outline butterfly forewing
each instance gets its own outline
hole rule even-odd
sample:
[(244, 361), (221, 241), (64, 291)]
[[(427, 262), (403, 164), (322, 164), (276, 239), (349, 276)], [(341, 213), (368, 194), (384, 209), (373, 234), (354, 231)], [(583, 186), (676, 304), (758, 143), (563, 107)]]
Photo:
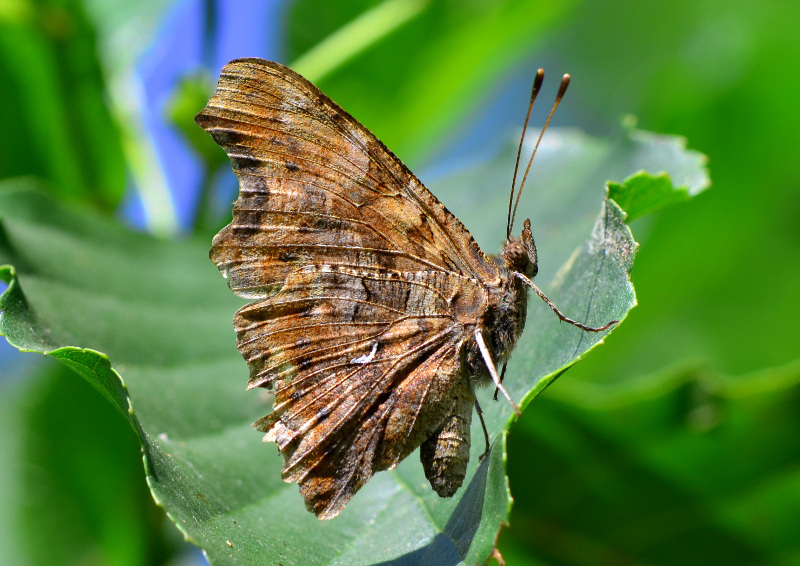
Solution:
[(257, 59), (234, 60), (223, 68), (216, 93), (196, 119), (228, 153), (240, 182), (240, 195), (234, 207), (234, 221), (214, 239), (213, 260), (227, 273), (233, 290), (244, 297), (256, 297), (280, 285), (287, 274), (300, 265), (327, 263), (376, 270), (389, 268), (399, 271), (442, 270), (461, 274), (477, 280), (496, 282), (499, 276), (495, 264), (483, 254), (465, 228), (376, 137), (306, 80), (282, 65)]
[(459, 354), (487, 307), (487, 285), (497, 285), (500, 277), (496, 264), (481, 251), (463, 226), (378, 139), (306, 80), (282, 65), (257, 59), (241, 59), (223, 68), (217, 92), (196, 119), (228, 153), (241, 184), (232, 222), (215, 237), (211, 256), (238, 295), (259, 300), (239, 310), (234, 321), (239, 347), (250, 368), (250, 386), (275, 387), (275, 410), (256, 424), (284, 453), (284, 479), (297, 482), (308, 507), (322, 518), (335, 516), (374, 472), (392, 467), (432, 435), (454, 410), (457, 392), (466, 386)]

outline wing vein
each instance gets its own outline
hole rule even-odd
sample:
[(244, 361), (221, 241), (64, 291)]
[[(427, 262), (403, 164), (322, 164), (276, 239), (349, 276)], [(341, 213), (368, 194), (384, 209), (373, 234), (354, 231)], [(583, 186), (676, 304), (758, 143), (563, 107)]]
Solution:
[[(299, 454), (293, 453), (291, 462), (288, 462), (284, 469), (284, 473), (288, 473), (307, 457), (313, 453), (316, 448), (333, 435), (338, 433), (341, 428), (348, 425), (353, 412), (358, 408), (366, 398), (367, 395), (372, 393), (376, 387), (397, 370), (400, 361), (411, 359), (412, 355), (441, 341), (443, 337), (447, 335), (449, 329), (445, 329), (418, 345), (408, 352), (408, 355), (400, 357), (383, 373), (380, 379), (376, 379), (363, 395), (353, 403), (351, 408), (343, 415), (335, 425), (327, 429), (316, 444)], [(314, 462), (308, 469), (309, 472), (318, 462)]]

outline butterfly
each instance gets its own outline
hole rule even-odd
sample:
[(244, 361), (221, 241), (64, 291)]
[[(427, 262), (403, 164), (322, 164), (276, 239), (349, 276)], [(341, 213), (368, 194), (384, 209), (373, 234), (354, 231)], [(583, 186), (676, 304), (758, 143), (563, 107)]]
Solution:
[[(519, 238), (511, 235), (516, 206), (509, 208), (506, 240), (500, 255), (491, 258), (483, 252), (465, 227), (379, 139), (307, 80), (283, 65), (258, 58), (237, 59), (223, 67), (216, 92), (195, 119), (227, 153), (241, 185), (231, 222), (214, 237), (210, 255), (235, 294), (253, 301), (234, 314), (238, 348), (249, 366), (249, 388), (262, 387), (275, 391), (274, 411), (253, 424), (283, 455), (282, 479), (298, 483), (307, 508), (323, 520), (335, 517), (376, 472), (393, 468), (416, 449), (431, 487), (442, 497), (452, 496), (464, 482), (469, 457), (470, 427), (474, 409), (482, 419), (474, 388), (493, 383), (519, 411), (503, 386), (496, 367), (508, 360), (525, 325), (528, 289), (536, 291), (561, 319), (588, 331), (603, 331), (617, 321), (594, 329), (564, 316), (531, 281), (537, 273), (537, 253), (528, 219)], [(540, 69), (536, 76), (528, 117), (544, 76)], [(570, 79), (566, 74), (551, 115)]]

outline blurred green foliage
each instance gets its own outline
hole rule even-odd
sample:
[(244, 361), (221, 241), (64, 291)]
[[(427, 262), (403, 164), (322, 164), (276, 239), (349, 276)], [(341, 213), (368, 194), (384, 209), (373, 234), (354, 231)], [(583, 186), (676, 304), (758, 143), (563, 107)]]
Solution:
[(3, 481), (2, 507), (4, 518), (1, 556), (5, 565), (56, 564), (62, 565), (111, 564), (125, 565), (161, 564), (173, 553), (178, 541), (177, 537), (166, 537), (165, 518), (153, 501), (143, 477), (138, 442), (129, 425), (109, 402), (92, 390), (90, 385), (65, 366), (49, 361), (23, 383), (4, 384), (0, 407), (0, 437), (5, 463), (0, 469)]
[[(462, 131), (467, 117), (496, 95), (504, 80), (546, 64), (550, 72), (569, 71), (575, 80), (558, 121), (608, 135), (624, 113), (636, 114), (641, 128), (687, 136), (690, 146), (707, 153), (714, 187), (697, 198), (634, 223), (633, 230), (643, 245), (633, 272), (640, 304), (605, 344), (540, 395), (510, 433), (508, 467), (515, 507), (498, 546), (509, 564), (800, 564), (800, 448), (796, 439), (800, 417), (800, 237), (800, 111), (796, 100), (800, 79), (800, 4), (790, 0), (761, 3), (714, 0), (687, 2), (470, 2), (443, 1), (417, 2), (419, 14), (329, 71), (319, 85), (378, 135), (412, 167)], [(176, 547), (144, 493), (135, 439), (123, 419), (85, 384), (65, 384), (63, 370), (49, 368), (3, 389), (0, 415), (5, 461), (0, 504), (20, 514), (0, 513), (0, 556), (8, 564), (73, 563), (161, 563)], [(103, 26), (76, 0), (14, 0), (0, 5), (0, 177), (33, 174), (46, 179), (56, 197), (111, 212), (122, 197), (126, 170), (119, 130), (107, 88), (94, 37)], [(378, 2), (305, 0), (293, 3), (286, 13), (287, 63), (295, 59)], [(19, 477), (40, 489), (45, 501), (18, 501)], [(91, 426), (92, 434), (66, 426), (75, 415)], [(89, 449), (81, 441), (56, 445), (60, 437), (100, 439)], [(95, 474), (81, 474), (81, 463), (95, 467)]]
[(24, 175), (35, 175), (48, 180), (50, 189), (65, 200), (88, 202), (108, 212), (113, 211), (124, 193), (125, 167), (120, 136), (105, 100), (106, 92), (100, 65), (96, 53), (95, 33), (79, 0), (57, 0), (26, 1), (11, 1), (0, 12), (0, 97), (2, 101), (2, 135), (0, 139), (0, 178)]

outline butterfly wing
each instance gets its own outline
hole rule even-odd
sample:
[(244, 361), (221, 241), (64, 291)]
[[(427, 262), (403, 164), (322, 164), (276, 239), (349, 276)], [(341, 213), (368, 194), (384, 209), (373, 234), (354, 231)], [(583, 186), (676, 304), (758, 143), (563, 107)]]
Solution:
[(227, 64), (222, 70), (217, 91), (196, 120), (227, 151), (240, 182), (240, 195), (234, 207), (234, 221), (214, 238), (212, 258), (228, 276), (232, 290), (243, 297), (258, 297), (278, 288), (291, 271), (308, 264), (350, 265), (365, 270), (392, 269), (403, 272), (426, 270), (448, 271), (491, 284), (500, 281), (496, 265), (482, 252), (466, 229), (375, 136), (304, 78), (280, 64), (258, 59), (239, 59)]
[[(452, 409), (456, 400), (453, 393), (467, 377), (461, 372), (459, 354), (465, 335), (464, 324), (447, 312), (448, 302), (462, 292), (460, 279), (449, 274), (419, 273), (412, 278), (389, 274), (372, 276), (331, 268), (301, 270), (290, 275), (280, 293), (240, 309), (235, 320), (239, 346), (251, 369), (251, 386), (275, 384), (275, 410), (255, 425), (266, 433), (265, 440), (276, 442), (284, 456), (283, 479), (298, 482), (308, 508), (322, 518), (334, 517), (375, 472), (393, 467), (439, 428)], [(486, 296), (477, 291), (472, 298), (480, 305)]]
[(463, 388), (459, 353), (487, 306), (486, 286), (499, 283), (498, 268), (479, 248), (464, 227), (375, 136), (303, 78), (282, 65), (257, 59), (242, 59), (228, 64), (222, 71), (218, 90), (196, 119), (228, 153), (241, 185), (232, 223), (215, 236), (211, 256), (238, 295), (259, 300), (241, 309), (235, 317), (238, 345), (250, 368), (250, 386), (276, 387), (275, 411), (256, 424), (284, 454), (284, 479), (298, 482), (308, 507), (322, 518), (334, 517), (374, 472), (392, 467), (433, 434), (453, 408), (455, 388)]

